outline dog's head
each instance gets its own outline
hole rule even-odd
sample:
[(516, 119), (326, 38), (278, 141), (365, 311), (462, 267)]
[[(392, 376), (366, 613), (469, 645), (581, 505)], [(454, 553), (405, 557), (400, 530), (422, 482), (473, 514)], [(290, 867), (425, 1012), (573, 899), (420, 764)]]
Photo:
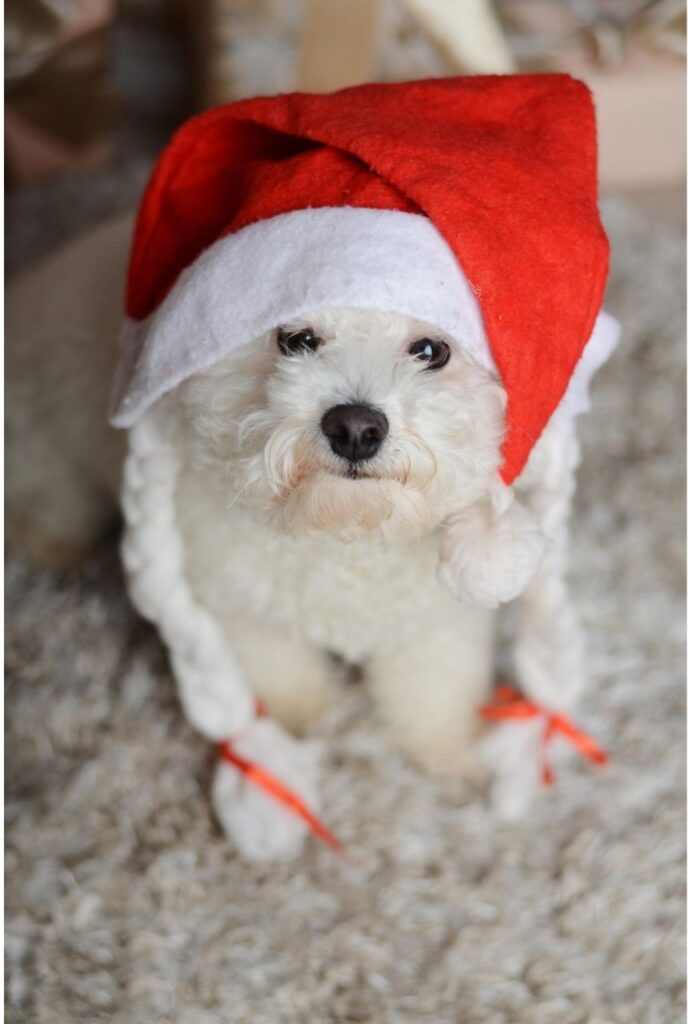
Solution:
[(484, 498), (497, 475), (504, 424), (505, 395), (495, 376), (477, 364), (452, 340), (425, 323), (394, 313), (345, 309), (324, 309), (278, 328), (185, 382), (179, 390), (186, 435), (194, 454), (217, 472), (229, 502), (240, 501), (269, 514), (289, 531), (329, 531), (348, 537), (377, 529), (390, 539), (416, 536), (432, 531), (447, 515)]

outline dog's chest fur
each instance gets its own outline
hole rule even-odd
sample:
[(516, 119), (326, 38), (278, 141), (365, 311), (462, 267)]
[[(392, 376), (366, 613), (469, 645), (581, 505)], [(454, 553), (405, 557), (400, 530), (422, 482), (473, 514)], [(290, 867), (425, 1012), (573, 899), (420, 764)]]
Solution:
[(187, 575), (197, 597), (221, 621), (230, 624), (233, 616), (251, 616), (283, 626), (354, 663), (364, 661), (368, 656), (416, 643), (426, 630), (434, 633), (444, 624), (452, 630), (472, 627), (474, 618), (487, 613), (458, 605), (436, 581), (439, 539), (437, 534), (412, 542), (389, 544), (373, 537), (347, 542), (323, 535), (291, 536), (277, 531), (240, 503), (229, 508), (217, 491), (209, 472), (187, 470), (181, 474), (177, 495), (178, 519), (184, 540)]

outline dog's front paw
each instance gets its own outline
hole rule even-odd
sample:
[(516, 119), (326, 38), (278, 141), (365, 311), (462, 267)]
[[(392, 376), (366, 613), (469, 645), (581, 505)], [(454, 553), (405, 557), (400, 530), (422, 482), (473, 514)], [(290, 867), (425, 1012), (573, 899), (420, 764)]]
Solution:
[(515, 500), (506, 511), (497, 516), (489, 505), (473, 506), (452, 517), (445, 527), (438, 571), (439, 580), (460, 602), (486, 608), (494, 608), (519, 596), (534, 576), (542, 558), (545, 542), (535, 518)]
[[(215, 813), (226, 834), (232, 839), (241, 855), (252, 862), (287, 861), (299, 855), (309, 831), (308, 826), (300, 816), (233, 765), (221, 761), (216, 771), (212, 794)], [(312, 811), (317, 811), (318, 749), (314, 744), (296, 740), (271, 719), (259, 719), (231, 746), (239, 757), (265, 771), (290, 790)]]

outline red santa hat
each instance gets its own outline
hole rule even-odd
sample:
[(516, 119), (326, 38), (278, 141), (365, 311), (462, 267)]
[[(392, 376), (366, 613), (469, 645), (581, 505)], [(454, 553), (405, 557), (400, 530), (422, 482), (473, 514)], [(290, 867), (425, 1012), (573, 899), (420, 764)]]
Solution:
[[(615, 338), (610, 325), (598, 320), (608, 265), (608, 244), (597, 212), (595, 119), (589, 89), (566, 75), (523, 75), (364, 85), (329, 95), (294, 94), (245, 100), (217, 108), (186, 123), (162, 155), (141, 204), (130, 263), (124, 337), (125, 357), (117, 384), (113, 424), (129, 428), (160, 395), (280, 323), (327, 305), (394, 310), (434, 324), (499, 376), (509, 398), (501, 475), (507, 485), (518, 476), (541, 432), (567, 392), (574, 403), (593, 365), (602, 361)], [(577, 366), (580, 380), (569, 387)]]

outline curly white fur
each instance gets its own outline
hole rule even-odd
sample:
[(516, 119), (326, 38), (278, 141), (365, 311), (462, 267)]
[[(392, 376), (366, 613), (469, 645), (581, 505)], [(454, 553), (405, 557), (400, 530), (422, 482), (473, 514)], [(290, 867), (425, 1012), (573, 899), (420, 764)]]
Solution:
[[(377, 528), (387, 541), (423, 535), (435, 528), (448, 514), (483, 497), (497, 474), (503, 425), (504, 393), (494, 377), (453, 344), (454, 356), (442, 373), (427, 372), (406, 353), (410, 342), (425, 335), (439, 336), (432, 326), (398, 315), (373, 311), (323, 310), (289, 325), (295, 329), (309, 324), (324, 341), (320, 351), (280, 359), (272, 332), (203, 373), (189, 379), (178, 389), (195, 455), (225, 478), (229, 495), (270, 515), (277, 526), (292, 531), (329, 531), (346, 539)], [(342, 459), (332, 453), (319, 427), (322, 416), (332, 405), (360, 401), (383, 409), (390, 423), (390, 435), (378, 454), (364, 466), (364, 475), (352, 482)]]

